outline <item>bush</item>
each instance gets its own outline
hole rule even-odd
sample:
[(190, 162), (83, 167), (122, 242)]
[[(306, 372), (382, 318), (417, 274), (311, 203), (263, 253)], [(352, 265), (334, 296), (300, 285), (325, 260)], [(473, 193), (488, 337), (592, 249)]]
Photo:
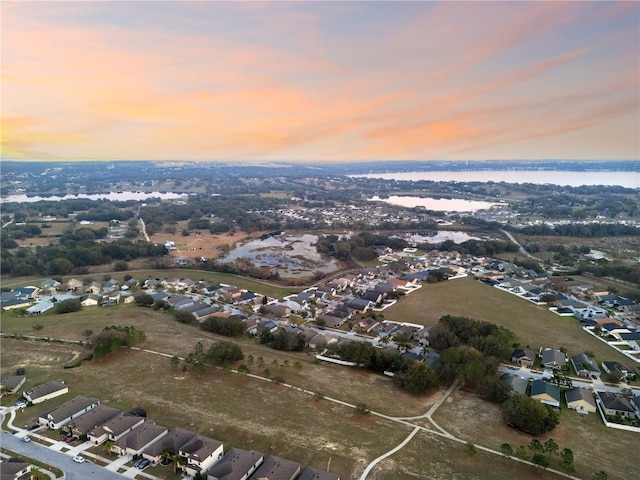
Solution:
[(559, 414), (549, 406), (543, 404), (529, 397), (518, 395), (512, 395), (502, 404), (502, 410), (503, 416), (507, 423), (524, 432), (536, 436), (552, 431), (559, 424)]

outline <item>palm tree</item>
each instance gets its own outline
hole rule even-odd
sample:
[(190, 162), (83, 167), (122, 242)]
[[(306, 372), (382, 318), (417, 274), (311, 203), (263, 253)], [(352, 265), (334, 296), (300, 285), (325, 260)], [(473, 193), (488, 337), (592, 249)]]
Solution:
[(115, 442), (111, 440), (107, 440), (104, 445), (105, 448), (111, 457), (112, 449), (115, 445)]
[(184, 459), (181, 455), (177, 454), (171, 456), (171, 459), (174, 463), (174, 474), (177, 474), (178, 471), (183, 464), (184, 466)]

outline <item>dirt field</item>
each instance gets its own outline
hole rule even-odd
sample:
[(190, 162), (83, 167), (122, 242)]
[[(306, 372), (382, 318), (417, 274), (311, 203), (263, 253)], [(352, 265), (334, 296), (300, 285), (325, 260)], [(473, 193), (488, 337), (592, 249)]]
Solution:
[(227, 245), (232, 250), (236, 243), (250, 240), (250, 239), (259, 237), (263, 232), (256, 232), (250, 235), (245, 232), (237, 231), (233, 234), (226, 234), (214, 235), (206, 231), (192, 232), (187, 236), (181, 235), (182, 229), (186, 227), (187, 222), (179, 222), (176, 226), (176, 233), (172, 234), (163, 232), (159, 232), (150, 236), (150, 240), (155, 243), (163, 244), (167, 241), (175, 242), (176, 250), (170, 250), (170, 255), (191, 258), (218, 258), (222, 255), (220, 247)]

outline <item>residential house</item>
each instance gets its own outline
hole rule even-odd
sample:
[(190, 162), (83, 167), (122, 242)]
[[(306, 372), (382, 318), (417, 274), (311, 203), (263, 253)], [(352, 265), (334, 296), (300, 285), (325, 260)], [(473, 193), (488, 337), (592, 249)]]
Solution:
[(567, 359), (566, 355), (561, 351), (556, 349), (550, 348), (545, 348), (541, 354), (541, 363), (545, 368), (549, 368), (555, 370), (562, 369), (566, 365)]
[(558, 385), (551, 384), (543, 380), (534, 380), (531, 384), (531, 392), (530, 397), (544, 404), (559, 408), (560, 406), (560, 389)]
[(59, 281), (52, 279), (46, 279), (41, 282), (41, 289), (46, 293), (52, 294), (56, 293), (57, 289), (61, 285)]
[(527, 379), (514, 374), (506, 373), (501, 376), (501, 380), (509, 385), (516, 394), (525, 395), (528, 387), (529, 383)]
[(339, 475), (314, 467), (309, 466), (305, 468), (297, 480), (340, 480)]
[(95, 281), (92, 282), (83, 288), (85, 293), (97, 294), (101, 292), (102, 290), (102, 285), (99, 283)]
[(125, 304), (129, 304), (134, 303), (135, 299), (134, 295), (129, 291), (125, 290), (121, 290), (120, 293), (120, 298), (122, 303)]
[(66, 288), (68, 292), (76, 292), (77, 290), (81, 290), (83, 287), (83, 282), (77, 279), (73, 278), (69, 280), (68, 280), (66, 284)]
[(599, 378), (601, 373), (596, 362), (592, 358), (583, 353), (579, 354), (571, 357), (571, 362), (575, 371), (580, 377), (593, 378), (594, 376)]
[(381, 304), (384, 298), (384, 293), (376, 290), (368, 290), (362, 294), (361, 299), (369, 301), (375, 304)]
[(159, 463), (166, 452), (173, 452), (173, 454), (177, 454), (180, 450), (181, 447), (197, 437), (197, 433), (177, 427), (172, 429), (165, 435), (155, 441), (145, 448), (142, 455), (154, 464)]
[(358, 327), (365, 333), (369, 333), (378, 324), (377, 320), (374, 319), (370, 317), (367, 317), (363, 319), (358, 323)]
[(68, 393), (68, 387), (61, 379), (49, 382), (33, 387), (30, 389), (23, 392), (23, 397), (33, 404), (37, 404), (64, 394)]
[(193, 476), (197, 473), (202, 473), (219, 461), (224, 455), (222, 442), (200, 435), (198, 435), (180, 447), (178, 454), (182, 456), (185, 460), (183, 468), (187, 475)]
[(90, 431), (87, 435), (89, 441), (94, 444), (97, 445), (101, 444), (108, 440), (116, 441), (144, 422), (145, 418), (120, 413), (105, 423)]
[(573, 409), (582, 414), (595, 413), (597, 410), (596, 403), (592, 392), (586, 388), (575, 387), (565, 391), (565, 396), (568, 408)]
[(391, 335), (400, 325), (394, 322), (383, 321), (379, 323), (374, 330), (378, 335), (381, 338), (387, 337)]
[(13, 457), (3, 460), (0, 464), (0, 470), (1, 480), (26, 480), (31, 478), (32, 465), (18, 458)]
[(167, 429), (151, 421), (146, 421), (136, 427), (117, 441), (111, 450), (121, 456), (128, 455), (140, 455), (144, 449), (163, 437), (169, 433)]
[(291, 313), (291, 309), (288, 305), (277, 304), (269, 304), (265, 305), (265, 310), (269, 313), (273, 314), (277, 317), (281, 318), (289, 316)]
[(120, 292), (118, 291), (112, 291), (102, 295), (100, 304), (102, 305), (100, 306), (115, 306), (119, 303), (120, 299)]
[(607, 374), (614, 375), (620, 375), (621, 379), (622, 380), (633, 376), (633, 371), (624, 365), (616, 361), (602, 361), (601, 365), (603, 369)]
[(260, 465), (264, 460), (264, 454), (251, 450), (248, 451), (236, 448), (232, 448), (220, 461), (206, 471), (208, 480), (246, 480)]
[(357, 313), (362, 314), (366, 313), (371, 306), (372, 302), (363, 298), (354, 298), (346, 303), (345, 306), (356, 311)]
[(625, 325), (620, 322), (608, 322), (601, 325), (603, 335), (606, 334), (617, 341), (623, 341), (621, 335), (621, 334), (625, 334), (632, 333)]
[(197, 321), (202, 322), (216, 313), (220, 311), (220, 307), (215, 305), (211, 306), (208, 306), (204, 308), (198, 310), (193, 313)]
[(278, 329), (278, 325), (274, 322), (270, 320), (260, 322), (257, 327), (257, 331), (260, 334), (267, 332), (273, 333), (274, 332)]
[(11, 376), (0, 377), (0, 386), (2, 389), (2, 395), (12, 395), (19, 391), (19, 390), (23, 385), (26, 381), (26, 375), (9, 375)]
[(274, 456), (271, 456), (266, 459), (250, 478), (253, 480), (263, 479), (274, 480), (294, 480), (301, 470), (301, 466), (298, 463)]
[(101, 297), (96, 294), (92, 293), (84, 295), (80, 298), (80, 301), (81, 305), (86, 307), (89, 306), (95, 306), (99, 305), (101, 298)]
[(630, 348), (637, 351), (640, 350), (640, 332), (631, 332), (629, 333), (621, 333), (620, 336), (623, 341), (627, 342)]
[(65, 428), (69, 434), (78, 437), (86, 435), (92, 430), (97, 428), (101, 425), (116, 417), (121, 411), (115, 408), (103, 404), (99, 404), (94, 408), (79, 416), (71, 420), (66, 424)]
[(605, 415), (612, 416), (619, 416), (623, 418), (631, 420), (635, 417), (635, 410), (629, 400), (625, 398), (604, 390), (603, 392), (597, 392), (600, 402), (600, 404)]
[(322, 324), (330, 328), (340, 328), (348, 319), (347, 317), (343, 317), (335, 316), (329, 312), (328, 314), (324, 314), (318, 315), (316, 321), (319, 325)]
[(84, 396), (76, 396), (76, 397), (41, 415), (38, 420), (39, 425), (47, 426), (50, 429), (59, 429), (73, 419), (80, 416), (101, 404), (98, 399)]
[(527, 367), (532, 367), (534, 364), (537, 357), (536, 353), (532, 350), (528, 349), (516, 348), (512, 354), (511, 361), (516, 364)]
[(33, 304), (34, 300), (26, 295), (20, 293), (15, 291), (9, 292), (0, 292), (0, 303), (2, 310), (9, 310), (21, 308), (26, 308)]

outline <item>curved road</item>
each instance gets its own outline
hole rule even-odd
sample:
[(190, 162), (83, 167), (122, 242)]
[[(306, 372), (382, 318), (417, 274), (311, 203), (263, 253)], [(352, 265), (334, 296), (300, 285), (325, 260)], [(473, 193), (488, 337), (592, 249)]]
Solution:
[(526, 251), (522, 245), (515, 239), (511, 233), (505, 230), (501, 229), (500, 230), (501, 232), (508, 237), (510, 241), (517, 245), (520, 253), (530, 258), (540, 261), (540, 260), (532, 255)]

